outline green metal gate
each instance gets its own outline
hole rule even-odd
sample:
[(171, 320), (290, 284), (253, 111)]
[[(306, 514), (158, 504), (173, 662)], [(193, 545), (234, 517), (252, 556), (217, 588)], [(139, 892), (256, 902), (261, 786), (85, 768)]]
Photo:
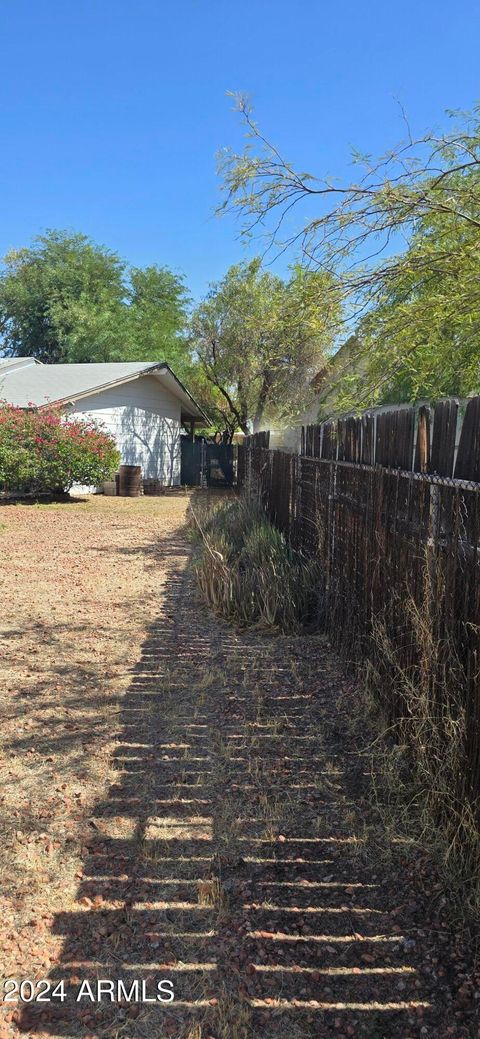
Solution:
[(231, 444), (206, 443), (202, 441), (194, 441), (186, 437), (181, 440), (181, 484), (189, 486), (224, 487), (231, 487), (235, 484), (236, 470), (236, 447)]

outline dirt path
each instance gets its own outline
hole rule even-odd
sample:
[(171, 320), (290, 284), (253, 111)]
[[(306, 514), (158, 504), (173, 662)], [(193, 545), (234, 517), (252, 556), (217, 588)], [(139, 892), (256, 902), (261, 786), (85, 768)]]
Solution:
[[(235, 633), (200, 605), (188, 567), (188, 544), (181, 531), (187, 500), (181, 496), (132, 502), (104, 499), (58, 507), (3, 508), (3, 619), (5, 675), (2, 871), (2, 976), (48, 980), (64, 1000), (3, 1008), (3, 1036), (61, 1037), (240, 1039), (363, 1036), (373, 1039), (475, 1037), (479, 1034), (467, 957), (445, 922), (440, 889), (426, 862), (416, 863), (396, 847), (382, 865), (372, 844), (362, 800), (365, 768), (347, 721), (353, 691), (321, 638)], [(142, 987), (151, 1000), (161, 979), (173, 982), (174, 1002), (111, 1003), (107, 987), (100, 1002), (77, 997), (84, 978), (97, 996), (97, 978)]]

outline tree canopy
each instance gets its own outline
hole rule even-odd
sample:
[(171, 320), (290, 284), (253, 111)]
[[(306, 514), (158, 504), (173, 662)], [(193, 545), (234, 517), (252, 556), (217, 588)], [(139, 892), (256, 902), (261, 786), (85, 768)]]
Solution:
[(135, 360), (167, 360), (182, 377), (190, 362), (185, 332), (189, 299), (183, 278), (166, 267), (131, 268), (114, 252), (93, 242), (83, 234), (60, 231), (51, 231), (37, 237), (30, 246), (10, 252), (4, 259), (4, 268), (0, 276), (0, 329), (5, 354), (13, 356), (28, 355), (47, 363)]
[(207, 297), (194, 311), (192, 319), (192, 344), (199, 367), (200, 379), (209, 396), (206, 407), (230, 429), (238, 427), (245, 432), (262, 427), (265, 422), (284, 423), (305, 408), (308, 397), (311, 393), (310, 380), (331, 348), (338, 323), (339, 312), (331, 294), (331, 277), (322, 273), (311, 273), (296, 267), (287, 281), (263, 270), (259, 258), (230, 268), (223, 280), (213, 285)]
[[(359, 362), (338, 381), (339, 403), (346, 409), (389, 400), (407, 400), (480, 390), (478, 355), (480, 235), (480, 108), (460, 117), (450, 133), (428, 133), (415, 139), (407, 128), (407, 139), (378, 159), (356, 154), (355, 161), (360, 169), (358, 179), (342, 184), (296, 170), (261, 133), (244, 98), (238, 104), (248, 132), (244, 153), (224, 152), (221, 158), (224, 196), (221, 208), (239, 213), (244, 235), (267, 234), (272, 252), (293, 248), (300, 252), (308, 269), (331, 274), (331, 290), (342, 304), (347, 319), (357, 332)], [(293, 215), (302, 205), (308, 208), (291, 232)]]
[(350, 408), (354, 399), (360, 408), (367, 395), (366, 403), (430, 400), (453, 394), (463, 396), (480, 391), (480, 301), (478, 289), (480, 274), (480, 233), (476, 228), (449, 215), (434, 214), (422, 218), (418, 221), (409, 246), (391, 278), (378, 293), (375, 304), (359, 323), (358, 328), (364, 361), (357, 376), (339, 386), (339, 405)]

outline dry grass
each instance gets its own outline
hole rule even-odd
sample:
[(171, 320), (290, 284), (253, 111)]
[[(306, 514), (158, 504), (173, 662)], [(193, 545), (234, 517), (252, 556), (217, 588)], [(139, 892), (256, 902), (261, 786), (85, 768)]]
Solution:
[(259, 506), (250, 500), (243, 498), (191, 510), (193, 529), (198, 537), (195, 568), (198, 583), (204, 597), (211, 607), (223, 617), (241, 624), (280, 630), (287, 633), (301, 630), (311, 619), (314, 613), (318, 567), (288, 547), (282, 535), (265, 517)]
[[(189, 499), (182, 494), (176, 497), (121, 499), (98, 496), (63, 504), (6, 505), (1, 511), (5, 532), (0, 577), (4, 607), (0, 623), (4, 649), (1, 682), (2, 726), (0, 868), (2, 876), (2, 918), (5, 931), (12, 936), (3, 949), (3, 970), (11, 977), (31, 966), (32, 936), (37, 940), (36, 969), (42, 971), (59, 950), (59, 942), (46, 927), (55, 912), (73, 906), (86, 843), (97, 830), (93, 812), (96, 801), (115, 776), (111, 763), (117, 737), (120, 701), (130, 681), (130, 668), (138, 658), (149, 624), (158, 614), (158, 599), (171, 559), (167, 551), (162, 562), (161, 542), (183, 523)], [(43, 922), (40, 935), (29, 926), (32, 919)]]

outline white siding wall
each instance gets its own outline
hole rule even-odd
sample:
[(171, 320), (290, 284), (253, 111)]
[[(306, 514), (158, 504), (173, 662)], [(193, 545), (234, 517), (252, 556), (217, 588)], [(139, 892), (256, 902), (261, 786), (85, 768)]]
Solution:
[(180, 484), (181, 438), (181, 403), (153, 376), (147, 375), (119, 386), (108, 389), (77, 402), (73, 410), (99, 422), (105, 430), (114, 436), (124, 464), (141, 466), (144, 477), (159, 478), (165, 485)]

